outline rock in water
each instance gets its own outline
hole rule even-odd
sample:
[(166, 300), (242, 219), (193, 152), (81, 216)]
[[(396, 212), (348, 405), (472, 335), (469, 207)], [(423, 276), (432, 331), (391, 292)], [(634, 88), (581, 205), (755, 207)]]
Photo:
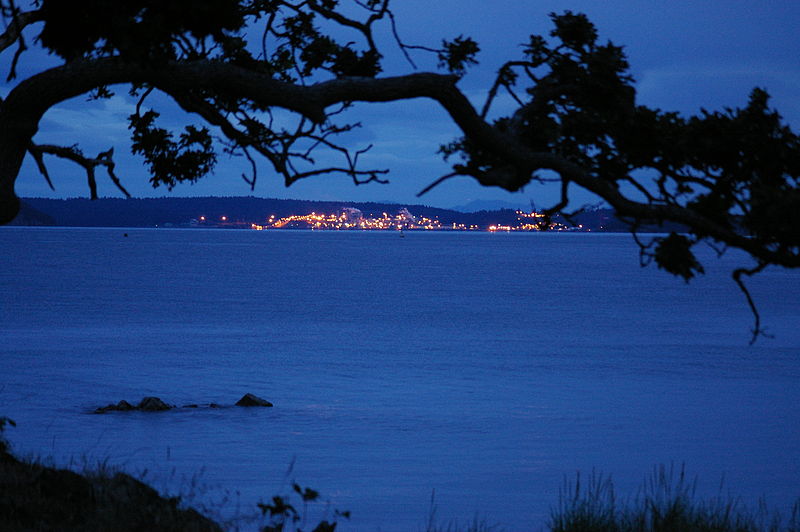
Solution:
[(251, 406), (270, 407), (274, 405), (267, 401), (252, 394), (246, 393), (240, 400), (235, 403), (236, 406), (253, 407)]
[(142, 399), (137, 408), (143, 411), (157, 411), (170, 410), (171, 406), (163, 402), (160, 398), (156, 397), (146, 397)]
[(105, 413), (111, 411), (129, 411), (137, 408), (132, 405), (123, 399), (116, 404), (110, 404), (106, 406), (95, 409), (94, 413)]
[(120, 400), (114, 408), (115, 410), (122, 411), (128, 411), (133, 410), (136, 408), (125, 400)]

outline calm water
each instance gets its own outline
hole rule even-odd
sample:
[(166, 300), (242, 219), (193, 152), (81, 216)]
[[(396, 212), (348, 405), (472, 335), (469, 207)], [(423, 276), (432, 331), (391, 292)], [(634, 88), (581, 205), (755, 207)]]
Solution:
[[(612, 475), (620, 492), (632, 494), (656, 464), (682, 463), (713, 494), (724, 477), (726, 489), (752, 503), (760, 496), (785, 509), (800, 493), (800, 273), (771, 269), (752, 281), (752, 291), (773, 337), (748, 346), (751, 315), (727, 273), (745, 259), (731, 255), (708, 264), (709, 275), (688, 285), (653, 268), (640, 269), (633, 240), (621, 235), (422, 234), (275, 232), (180, 230), (135, 230), (105, 229), (1, 228), (0, 233), (0, 412), (19, 424), (7, 433), (17, 453), (50, 457), (61, 465), (105, 461), (142, 475), (163, 490), (191, 495), (224, 517), (252, 515), (257, 501), (288, 490), (291, 480), (319, 489), (334, 507), (354, 512), (347, 530), (418, 530), (424, 526), (433, 489), (441, 521), (471, 519), (476, 512), (511, 531), (541, 529), (566, 475), (595, 470)], [(98, 405), (156, 395), (173, 404), (214, 402), (229, 406), (247, 391), (276, 403), (273, 409), (178, 410), (159, 414), (89, 414)]]

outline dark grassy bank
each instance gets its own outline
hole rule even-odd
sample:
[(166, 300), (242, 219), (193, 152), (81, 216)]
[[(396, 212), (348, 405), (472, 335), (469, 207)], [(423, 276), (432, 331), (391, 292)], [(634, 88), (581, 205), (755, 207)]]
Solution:
[[(5, 531), (167, 531), (222, 532), (222, 527), (192, 509), (181, 509), (178, 498), (166, 498), (142, 482), (124, 473), (97, 472), (81, 475), (69, 470), (50, 467), (31, 461), (18, 459), (8, 452), (8, 444), (0, 437), (0, 530)], [(7, 424), (14, 424), (6, 418), (0, 418), (0, 430)]]
[[(18, 459), (9, 452), (8, 444), (2, 437), (2, 429), (13, 421), (0, 417), (0, 531), (172, 531), (221, 532), (224, 527), (193, 509), (184, 507), (179, 497), (165, 497), (149, 486), (127, 474), (102, 468), (82, 474), (69, 470), (46, 466), (35, 461)], [(546, 527), (532, 524), (529, 531), (548, 530), (552, 532), (800, 532), (800, 499), (785, 516), (771, 511), (762, 503), (753, 510), (727, 495), (698, 501), (695, 482), (688, 480), (683, 469), (657, 468), (635, 497), (622, 502), (616, 495), (611, 480), (595, 474), (584, 480), (581, 476), (564, 484)], [(262, 532), (334, 532), (338, 521), (348, 520), (349, 512), (334, 511), (328, 519), (317, 522), (306, 518), (307, 505), (318, 501), (319, 492), (294, 484), (289, 496), (277, 496), (257, 506), (263, 517), (261, 525), (238, 525), (247, 530), (258, 528)], [(440, 523), (436, 517), (435, 503), (432, 498), (427, 524), (420, 508), (420, 529), (429, 532), (484, 532), (505, 530), (484, 519), (474, 518), (462, 523)]]
[[(2, 431), (8, 426), (14, 426), (14, 421), (0, 416), (0, 532), (33, 531), (40, 532), (221, 532), (226, 529), (249, 530), (257, 529), (263, 532), (301, 531), (316, 532), (334, 532), (338, 521), (349, 519), (349, 512), (332, 511), (331, 516), (317, 522), (307, 519), (309, 505), (319, 501), (319, 492), (293, 484), (290, 496), (273, 496), (268, 502), (259, 503), (248, 518), (243, 517), (234, 525), (223, 526), (192, 508), (186, 507), (180, 497), (163, 496), (145, 483), (127, 474), (102, 465), (81, 474), (71, 470), (46, 465), (36, 460), (20, 459), (12, 454)], [(261, 519), (252, 517), (261, 513)]]

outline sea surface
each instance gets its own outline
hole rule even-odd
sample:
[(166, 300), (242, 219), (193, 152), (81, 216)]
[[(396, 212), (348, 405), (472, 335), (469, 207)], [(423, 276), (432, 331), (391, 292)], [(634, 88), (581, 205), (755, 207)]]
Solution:
[[(255, 529), (256, 502), (290, 492), (293, 481), (320, 491), (326, 504), (311, 507), (312, 518), (337, 509), (353, 512), (341, 531), (424, 531), (433, 497), (438, 523), (467, 522), (477, 516), (508, 531), (542, 530), (565, 482), (593, 472), (611, 476), (621, 498), (633, 494), (658, 464), (682, 468), (698, 481), (699, 494), (729, 493), (754, 506), (762, 496), (770, 506), (786, 510), (800, 495), (800, 272), (772, 268), (748, 282), (770, 337), (749, 345), (753, 318), (729, 271), (750, 262), (741, 255), (701, 249), (708, 274), (687, 284), (652, 266), (640, 268), (636, 245), (628, 234), (488, 234), (317, 232), (152, 229), (0, 228), (0, 414), (18, 423), (5, 431), (16, 453), (76, 468), (100, 464), (140, 475), (161, 490), (182, 496), (246, 531)], [(95, 408), (124, 399), (135, 402), (152, 395), (176, 405), (219, 403), (223, 408), (176, 409), (165, 413), (91, 413)], [(272, 409), (230, 406), (248, 391), (275, 403)]]

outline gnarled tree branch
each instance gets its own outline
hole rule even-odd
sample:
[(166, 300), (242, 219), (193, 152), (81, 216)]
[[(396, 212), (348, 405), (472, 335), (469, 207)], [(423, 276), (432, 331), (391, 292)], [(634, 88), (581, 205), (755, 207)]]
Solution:
[[(48, 70), (20, 83), (8, 96), (0, 114), (0, 121), (9, 124), (20, 121), (29, 127), (30, 139), (42, 114), (56, 103), (86, 92), (91, 88), (125, 82), (148, 83), (169, 94), (182, 95), (198, 87), (255, 101), (261, 105), (283, 107), (300, 113), (317, 122), (324, 120), (326, 108), (342, 102), (385, 102), (416, 98), (427, 98), (437, 100), (470, 141), (508, 162), (514, 172), (499, 171), (483, 177), (482, 183), (513, 191), (525, 185), (536, 170), (550, 170), (607, 201), (620, 215), (651, 220), (673, 221), (699, 230), (716, 240), (746, 251), (760, 260), (788, 267), (800, 267), (800, 255), (784, 249), (771, 249), (688, 208), (670, 204), (649, 204), (634, 201), (624, 196), (611, 182), (593, 177), (587, 169), (554, 153), (533, 151), (513, 137), (504, 133), (483, 120), (464, 94), (456, 86), (457, 76), (428, 73), (382, 78), (349, 78), (327, 81), (308, 86), (300, 86), (274, 80), (262, 74), (248, 71), (233, 65), (206, 61), (170, 64), (156, 69), (127, 64), (115, 58), (82, 61)], [(212, 123), (222, 125), (217, 116)]]
[[(13, 45), (20, 37), (25, 28), (35, 23), (43, 20), (43, 13), (39, 9), (30, 11), (17, 11), (11, 14), (10, 20), (4, 32), (0, 34), (0, 52)], [(3, 4), (2, 10), (14, 11), (13, 7), (7, 7)]]
[(115, 164), (113, 160), (114, 147), (100, 153), (94, 158), (85, 157), (80, 149), (75, 146), (68, 147), (36, 144), (32, 143), (28, 149), (35, 161), (39, 170), (48, 183), (51, 189), (55, 190), (43, 157), (47, 154), (71, 161), (82, 167), (86, 173), (91, 199), (98, 199), (95, 171), (98, 166), (105, 167), (109, 177), (116, 187), (127, 197), (132, 197), (115, 174)]
[[(439, 150), (445, 157), (458, 156), (453, 171), (431, 185), (458, 175), (470, 176), (485, 185), (516, 192), (531, 182), (559, 181), (562, 193), (558, 202), (545, 212), (552, 215), (568, 207), (570, 190), (578, 186), (606, 202), (634, 231), (644, 222), (682, 224), (687, 234), (656, 238), (653, 255), (659, 266), (687, 279), (702, 269), (690, 249), (700, 241), (743, 250), (761, 267), (734, 272), (736, 282), (768, 265), (800, 268), (800, 217), (800, 140), (767, 105), (767, 92), (754, 89), (748, 107), (686, 118), (636, 104), (634, 83), (622, 47), (599, 42), (597, 32), (585, 16), (568, 12), (553, 16), (552, 39), (531, 35), (520, 59), (506, 62), (500, 69), (479, 112), (457, 85), (465, 65), (473, 63), (478, 44), (461, 36), (438, 49), (402, 43), (388, 0), (353, 1), (364, 10), (362, 19), (355, 18), (335, 0), (280, 0), (273, 2), (206, 2), (196, 8), (217, 10), (218, 22), (177, 9), (165, 18), (158, 3), (106, 3), (100, 11), (80, 14), (58, 2), (42, 2), (41, 9), (22, 11), (0, 0), (0, 13), (8, 23), (0, 38), (0, 52), (16, 43), (19, 51), (11, 62), (11, 74), (24, 45), (23, 30), (35, 22), (45, 22), (37, 43), (64, 60), (62, 65), (41, 71), (18, 83), (0, 103), (0, 224), (12, 220), (20, 205), (13, 188), (25, 154), (30, 153), (50, 183), (42, 155), (47, 153), (72, 160), (85, 168), (92, 196), (96, 196), (94, 169), (104, 165), (119, 188), (109, 151), (89, 160), (74, 148), (40, 147), (33, 140), (45, 111), (68, 99), (95, 91), (97, 97), (108, 96), (104, 88), (121, 83), (160, 91), (222, 134), (224, 149), (246, 155), (254, 170), (249, 184), (255, 185), (255, 153), (262, 155), (286, 184), (315, 175), (334, 172), (347, 174), (357, 183), (383, 180), (384, 171), (360, 168), (361, 150), (347, 150), (334, 139), (353, 125), (335, 125), (336, 107), (345, 108), (355, 102), (386, 102), (422, 98), (436, 102), (464, 135)], [(190, 126), (177, 138), (169, 131), (152, 125), (158, 111), (141, 112), (140, 102), (131, 121), (135, 152), (145, 154), (156, 185), (196, 179), (210, 170), (217, 159), (209, 129)], [(373, 31), (382, 19), (413, 66), (410, 50), (432, 51), (451, 74), (425, 73), (378, 77), (383, 67)], [(501, 87), (507, 90), (518, 106), (509, 116), (489, 119), (490, 109)], [(346, 163), (315, 168), (314, 150), (324, 147), (340, 152)], [(320, 28), (320, 19), (356, 36), (344, 45)], [(252, 56), (245, 36), (260, 23), (260, 56)], [(108, 26), (105, 15), (116, 15), (115, 24)], [(85, 34), (71, 32), (78, 21)], [(756, 314), (756, 333), (762, 330)]]

